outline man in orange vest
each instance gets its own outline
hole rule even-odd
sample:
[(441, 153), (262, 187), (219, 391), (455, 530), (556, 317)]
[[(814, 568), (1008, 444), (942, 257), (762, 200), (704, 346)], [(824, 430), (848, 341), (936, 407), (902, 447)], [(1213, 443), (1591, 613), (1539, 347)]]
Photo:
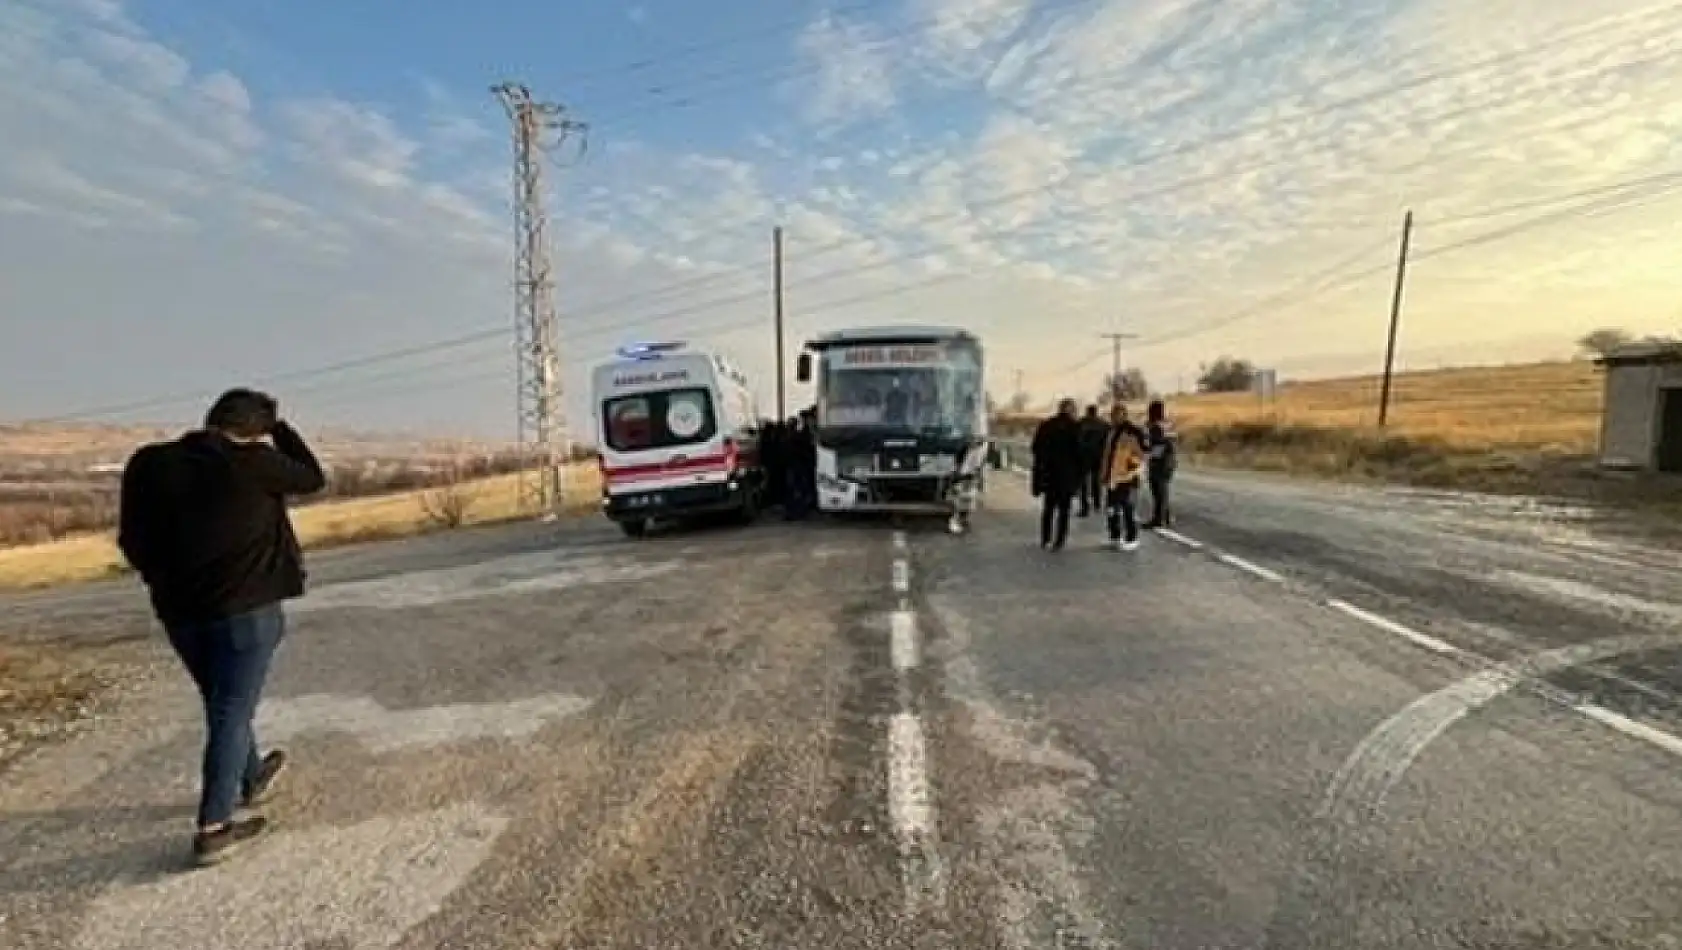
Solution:
[(1135, 551), (1139, 545), (1139, 531), (1136, 513), (1137, 493), (1146, 464), (1147, 450), (1143, 431), (1129, 420), (1125, 406), (1118, 402), (1111, 409), (1111, 422), (1105, 445), (1102, 474), (1110, 542), (1119, 551)]

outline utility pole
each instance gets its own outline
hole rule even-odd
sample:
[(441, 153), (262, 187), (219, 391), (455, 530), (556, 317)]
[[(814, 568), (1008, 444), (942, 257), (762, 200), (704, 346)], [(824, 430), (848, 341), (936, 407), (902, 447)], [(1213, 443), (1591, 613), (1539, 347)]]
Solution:
[(541, 465), (537, 474), (523, 468), (520, 487), (522, 508), (535, 508), (546, 520), (558, 514), (563, 498), (562, 463), (571, 462), (560, 373), (558, 320), (555, 306), (543, 172), (551, 151), (571, 136), (579, 136), (581, 149), (587, 126), (568, 117), (563, 105), (535, 100), (524, 84), (506, 82), (490, 88), (511, 120), (513, 151), (513, 212), (515, 231), (514, 278), (517, 409), (517, 436), (526, 465), (535, 457)]
[(1112, 347), (1112, 368), (1108, 386), (1110, 396), (1113, 404), (1120, 403), (1122, 398), (1121, 385), (1122, 370), (1121, 349), (1123, 340), (1135, 339), (1135, 334), (1111, 332), (1099, 335), (1111, 341)]
[(787, 418), (786, 403), (786, 374), (783, 275), (783, 228), (777, 225), (773, 230), (773, 281), (776, 371), (776, 418), (779, 422)]
[(1386, 426), (1392, 389), (1394, 362), (1413, 222), (1413, 213), (1410, 208), (1404, 215), (1396, 275), (1391, 305), (1377, 425), (1381, 430)]

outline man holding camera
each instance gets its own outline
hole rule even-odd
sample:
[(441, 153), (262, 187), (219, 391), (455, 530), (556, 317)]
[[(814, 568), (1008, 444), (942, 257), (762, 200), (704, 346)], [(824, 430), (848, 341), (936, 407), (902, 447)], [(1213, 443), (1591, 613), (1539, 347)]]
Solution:
[(192, 852), (201, 865), (216, 862), (268, 829), (262, 815), (235, 816), (236, 810), (266, 801), (287, 761), (283, 752), (258, 753), (253, 721), (274, 653), (286, 631), (282, 602), (303, 595), (305, 576), (300, 548), (287, 512), (286, 498), (318, 492), (326, 485), (325, 472), (303, 439), (280, 417), (275, 398), (246, 388), (225, 392), (208, 410), (203, 428), (171, 441), (144, 446), (131, 457), (122, 476), (118, 545), (149, 590), (153, 609), (203, 700), (207, 734), (202, 766), (202, 788)]

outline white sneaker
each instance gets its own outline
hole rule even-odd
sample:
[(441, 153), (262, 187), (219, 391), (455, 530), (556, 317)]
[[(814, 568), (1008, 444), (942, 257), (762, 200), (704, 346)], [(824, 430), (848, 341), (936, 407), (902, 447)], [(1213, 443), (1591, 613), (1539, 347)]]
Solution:
[(1119, 548), (1121, 551), (1128, 552), (1138, 551), (1141, 543), (1136, 539), (1131, 541), (1124, 541), (1120, 543)]
[(1109, 546), (1117, 551), (1121, 551), (1125, 550), (1124, 542), (1120, 538), (1109, 541)]

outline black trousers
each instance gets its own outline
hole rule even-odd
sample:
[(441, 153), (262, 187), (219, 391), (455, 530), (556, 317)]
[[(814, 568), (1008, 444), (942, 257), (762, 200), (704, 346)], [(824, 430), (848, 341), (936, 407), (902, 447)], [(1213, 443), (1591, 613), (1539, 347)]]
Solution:
[(1042, 508), (1040, 522), (1040, 540), (1042, 545), (1049, 545), (1060, 548), (1066, 543), (1070, 521), (1073, 496), (1067, 492), (1055, 491), (1047, 491), (1041, 496)]
[(1151, 526), (1166, 527), (1171, 524), (1171, 509), (1170, 505), (1171, 489), (1170, 485), (1172, 478), (1171, 473), (1153, 469), (1148, 472), (1148, 479), (1151, 498), (1151, 514), (1148, 522)]
[(1136, 513), (1136, 493), (1138, 487), (1136, 483), (1123, 483), (1108, 489), (1106, 499), (1107, 524), (1110, 540), (1115, 541), (1124, 540), (1130, 542), (1137, 540), (1139, 531)]
[(1101, 483), (1102, 479), (1101, 465), (1097, 463), (1087, 465), (1083, 470), (1079, 491), (1080, 511), (1083, 516), (1102, 505), (1104, 496)]

